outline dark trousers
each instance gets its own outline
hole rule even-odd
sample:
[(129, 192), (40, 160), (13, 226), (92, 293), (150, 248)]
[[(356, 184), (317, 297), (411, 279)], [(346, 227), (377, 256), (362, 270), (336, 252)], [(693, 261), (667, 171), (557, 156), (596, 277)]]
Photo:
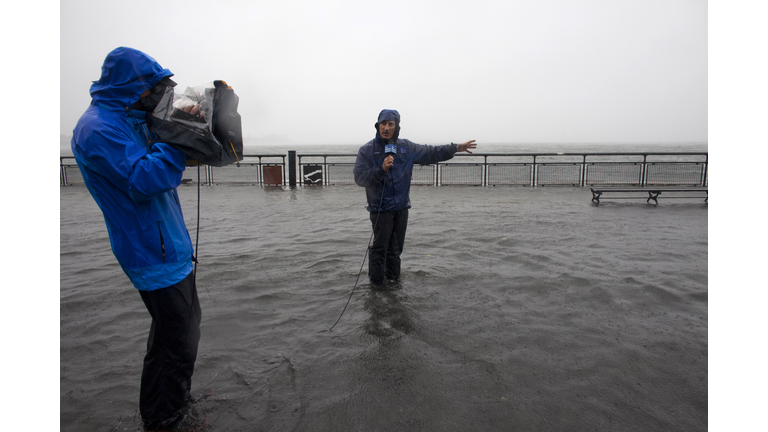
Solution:
[(200, 336), (201, 310), (195, 284), (194, 273), (190, 273), (185, 279), (174, 285), (153, 291), (139, 291), (143, 301), (152, 318), (141, 380), (140, 399), (140, 413), (147, 429), (156, 429), (167, 427), (178, 419), (180, 412), (190, 396), (191, 384)]
[(374, 236), (372, 245), (369, 249), (369, 278), (372, 283), (382, 283), (385, 277), (390, 280), (397, 280), (400, 275), (401, 262), (400, 257), (403, 250), (408, 218), (408, 208), (398, 211), (374, 213), (370, 213), (370, 218), (373, 225)]

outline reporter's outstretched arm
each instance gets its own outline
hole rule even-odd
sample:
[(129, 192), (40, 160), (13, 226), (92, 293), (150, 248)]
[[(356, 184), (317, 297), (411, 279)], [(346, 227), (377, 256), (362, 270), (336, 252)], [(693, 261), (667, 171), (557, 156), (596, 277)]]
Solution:
[(464, 143), (458, 144), (457, 145), (457, 152), (466, 152), (471, 154), (473, 152), (469, 150), (475, 149), (478, 146), (476, 145), (475, 140), (471, 140)]

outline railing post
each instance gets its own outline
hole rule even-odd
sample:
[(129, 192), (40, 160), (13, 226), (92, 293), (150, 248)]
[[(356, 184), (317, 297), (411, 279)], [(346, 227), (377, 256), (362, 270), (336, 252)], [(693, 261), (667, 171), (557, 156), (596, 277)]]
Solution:
[(288, 166), (289, 184), (290, 188), (296, 188), (296, 150), (288, 150), (288, 160), (289, 168)]
[(282, 184), (285, 185), (286, 181), (286, 163), (285, 159), (286, 157), (285, 155), (281, 155), (282, 164), (283, 182)]
[(64, 187), (65, 186), (67, 185), (66, 172), (65, 168), (63, 164), (63, 159), (64, 158), (60, 157), (60, 177), (61, 183)]
[(647, 153), (642, 156), (644, 157), (643, 164), (641, 171), (640, 186), (642, 187), (646, 186), (647, 182)]
[(258, 183), (261, 187), (263, 184), (263, 174), (262, 157), (258, 155), (257, 181), (257, 185)]
[(297, 180), (299, 185), (304, 185), (303, 172), (305, 163), (302, 162), (302, 157), (306, 157), (306, 155), (298, 155), (296, 156), (297, 160), (297, 163), (296, 163), (298, 175), (298, 180)]

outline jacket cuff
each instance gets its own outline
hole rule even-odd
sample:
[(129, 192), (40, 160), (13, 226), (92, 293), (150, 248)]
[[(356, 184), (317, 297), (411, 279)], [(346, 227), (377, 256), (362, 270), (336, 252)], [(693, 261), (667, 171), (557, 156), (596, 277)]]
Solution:
[(375, 177), (377, 180), (381, 180), (385, 178), (386, 177), (386, 173), (380, 165), (376, 171), (375, 176)]
[(458, 144), (451, 142), (451, 148), (453, 153), (456, 154), (454, 153), (458, 152)]

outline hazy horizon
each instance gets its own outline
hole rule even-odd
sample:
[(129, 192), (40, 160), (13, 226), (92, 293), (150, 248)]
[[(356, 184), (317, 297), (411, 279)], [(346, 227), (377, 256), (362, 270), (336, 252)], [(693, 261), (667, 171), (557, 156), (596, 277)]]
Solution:
[[(476, 153), (483, 153), (484, 148), (507, 146), (520, 147), (518, 146), (564, 147), (591, 146), (598, 147), (602, 146), (625, 147), (647, 146), (652, 147), (686, 146), (693, 147), (704, 147), (704, 149), (695, 149), (695, 151), (708, 151), (708, 142), (674, 142), (667, 142), (484, 142), (480, 143)], [(244, 136), (244, 148), (278, 147), (283, 148), (294, 146), (298, 148), (303, 147), (326, 147), (330, 146), (351, 147), (361, 146), (374, 137), (370, 136), (367, 140), (356, 142), (329, 142), (297, 143), (286, 140), (270, 140), (270, 137), (256, 137)], [(60, 134), (60, 153), (64, 156), (72, 155), (70, 144), (72, 135)], [(444, 144), (448, 142), (422, 142), (418, 144), (437, 145)]]

